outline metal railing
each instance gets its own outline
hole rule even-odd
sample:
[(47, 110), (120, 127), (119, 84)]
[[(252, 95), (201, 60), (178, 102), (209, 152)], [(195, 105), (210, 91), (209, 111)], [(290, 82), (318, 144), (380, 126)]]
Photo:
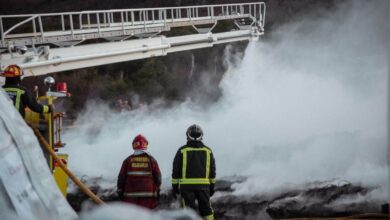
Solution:
[(7, 48), (11, 46), (25, 46), (51, 43), (55, 44), (63, 42), (78, 41), (83, 41), (89, 39), (105, 38), (138, 35), (148, 33), (158, 33), (164, 31), (168, 31), (173, 27), (190, 26), (215, 23), (220, 20), (227, 20), (247, 18), (253, 20), (253, 25), (257, 26), (260, 32), (264, 31), (265, 15), (265, 4), (261, 2), (257, 3), (248, 3), (213, 5), (204, 5), (179, 7), (157, 8), (126, 9), (73, 12), (38, 14), (14, 15), (0, 16), (0, 48)]

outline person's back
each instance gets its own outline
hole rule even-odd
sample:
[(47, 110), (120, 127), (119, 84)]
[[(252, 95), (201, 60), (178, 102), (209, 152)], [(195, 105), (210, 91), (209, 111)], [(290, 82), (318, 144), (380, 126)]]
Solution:
[(29, 107), (32, 111), (40, 113), (47, 113), (52, 111), (52, 107), (45, 105), (38, 104), (36, 100), (25, 88), (20, 85), (21, 81), (21, 76), (23, 73), (19, 67), (15, 65), (10, 65), (0, 75), (6, 77), (5, 84), (3, 88), (6, 92), (12, 101), (15, 107), (20, 113), (24, 118), (25, 114), (25, 106)]
[(213, 210), (210, 203), (210, 196), (214, 195), (215, 187), (215, 180), (216, 172), (214, 156), (210, 148), (204, 145), (202, 141), (203, 132), (198, 125), (191, 125), (187, 131), (187, 144), (178, 150), (174, 159), (172, 174), (172, 185), (174, 194), (181, 194), (183, 200), (182, 203), (184, 207), (189, 207), (196, 209), (196, 201), (198, 201), (198, 207), (200, 215), (207, 219), (214, 219)]
[(161, 173), (157, 161), (146, 151), (148, 143), (145, 137), (139, 135), (134, 139), (133, 144), (134, 154), (131, 155), (124, 160), (120, 171), (118, 177), (117, 189), (118, 195), (122, 201), (142, 206), (146, 208), (153, 209), (157, 207), (161, 182)]

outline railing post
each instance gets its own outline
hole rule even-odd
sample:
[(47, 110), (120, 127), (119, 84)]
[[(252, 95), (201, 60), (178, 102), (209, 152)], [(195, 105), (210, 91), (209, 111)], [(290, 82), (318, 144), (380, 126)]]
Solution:
[(91, 28), (90, 15), (88, 12), (87, 17), (88, 27)]
[(123, 35), (125, 35), (124, 22), (123, 10), (121, 13), (121, 19), (122, 27)]
[(257, 21), (257, 9), (255, 8), (257, 8), (255, 3), (254, 6), (254, 16)]
[(164, 27), (166, 27), (167, 13), (167, 12), (164, 8), (163, 12), (164, 22)]
[(61, 14), (61, 21), (62, 31), (65, 31), (65, 27), (64, 16), (65, 15)]
[(34, 36), (36, 36), (36, 30), (35, 17), (32, 21), (33, 28)]
[(3, 24), (2, 17), (0, 17), (0, 35), (3, 46), (4, 46), (4, 33)]
[(79, 26), (80, 30), (83, 29), (82, 19), (82, 15), (80, 12), (79, 17)]
[(72, 38), (74, 38), (74, 31), (73, 22), (73, 18), (72, 14), (69, 14), (70, 24)]
[(98, 29), (99, 36), (101, 36), (100, 20), (100, 16), (99, 13), (96, 13), (96, 17)]
[(134, 21), (135, 17), (134, 16), (134, 11), (131, 11), (131, 19), (133, 27), (134, 25)]
[(44, 40), (44, 33), (42, 21), (41, 16), (39, 16), (38, 19), (40, 29), (41, 35), (42, 40)]
[(143, 10), (143, 14), (144, 24), (144, 28), (146, 31), (146, 19), (145, 10)]

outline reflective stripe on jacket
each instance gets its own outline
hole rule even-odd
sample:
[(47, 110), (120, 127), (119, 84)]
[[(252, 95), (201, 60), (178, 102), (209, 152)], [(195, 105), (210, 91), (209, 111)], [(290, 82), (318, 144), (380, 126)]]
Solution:
[(46, 105), (42, 105), (38, 103), (34, 97), (29, 93), (28, 93), (24, 87), (18, 85), (14, 85), (6, 84), (3, 87), (6, 92), (11, 100), (13, 101), (15, 107), (20, 113), (24, 118), (25, 112), (25, 106), (29, 107), (32, 111), (40, 113), (46, 113), (50, 112), (50, 108)]
[(125, 198), (123, 199), (134, 197), (154, 198), (158, 197), (159, 192), (159, 188), (161, 184), (161, 174), (156, 160), (151, 156), (145, 153), (138, 155), (132, 155), (127, 158), (123, 163), (118, 178), (118, 185), (117, 183), (118, 192)]
[(189, 141), (186, 145), (182, 147), (178, 150), (174, 160), (173, 166), (172, 177), (172, 184), (174, 185), (178, 184), (182, 190), (184, 188), (189, 189), (209, 189), (210, 184), (215, 184), (215, 178), (216, 174), (215, 167), (215, 160), (212, 153), (211, 149), (205, 146), (202, 142), (198, 141)]

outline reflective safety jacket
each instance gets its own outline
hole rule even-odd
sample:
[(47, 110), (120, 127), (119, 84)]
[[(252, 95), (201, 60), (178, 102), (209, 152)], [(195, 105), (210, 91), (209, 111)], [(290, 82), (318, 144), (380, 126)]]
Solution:
[(172, 184), (173, 188), (188, 189), (209, 189), (213, 188), (215, 183), (216, 171), (215, 160), (212, 152), (210, 148), (206, 147), (201, 141), (188, 141), (186, 145), (182, 147), (178, 150), (174, 159), (173, 165), (172, 176)]
[(27, 91), (25, 88), (19, 85), (6, 84), (2, 87), (7, 93), (10, 98), (13, 102), (15, 107), (20, 113), (24, 118), (25, 114), (25, 106), (29, 107), (32, 111), (39, 113), (46, 113), (50, 112), (50, 110), (49, 106), (39, 104), (33, 96), (29, 93)]
[(159, 191), (161, 183), (161, 175), (159, 167), (156, 160), (150, 155), (145, 153), (138, 155), (132, 155), (127, 158), (123, 161), (121, 169), (118, 178), (117, 186), (118, 194), (120, 198), (125, 201), (129, 200), (130, 201), (135, 198), (153, 198), (157, 199), (159, 195)]

